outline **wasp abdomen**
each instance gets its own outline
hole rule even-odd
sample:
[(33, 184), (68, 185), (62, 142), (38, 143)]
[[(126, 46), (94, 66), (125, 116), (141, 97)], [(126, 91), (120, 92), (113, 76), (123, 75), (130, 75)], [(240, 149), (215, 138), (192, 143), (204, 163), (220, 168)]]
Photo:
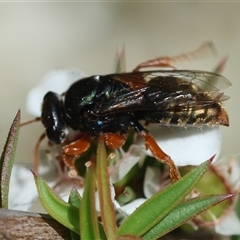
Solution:
[(155, 111), (149, 111), (139, 112), (137, 116), (145, 120), (150, 123), (157, 123), (163, 126), (169, 126), (169, 125), (182, 127), (189, 126), (200, 126), (205, 124), (210, 126), (217, 125), (223, 125), (228, 126), (229, 124), (228, 116), (221, 102), (214, 99), (214, 98), (211, 94), (203, 92), (199, 92), (195, 93), (191, 93), (179, 95), (178, 97), (171, 97), (171, 99), (167, 99), (167, 103), (165, 104), (161, 101), (161, 107), (158, 108), (157, 102), (156, 105)]

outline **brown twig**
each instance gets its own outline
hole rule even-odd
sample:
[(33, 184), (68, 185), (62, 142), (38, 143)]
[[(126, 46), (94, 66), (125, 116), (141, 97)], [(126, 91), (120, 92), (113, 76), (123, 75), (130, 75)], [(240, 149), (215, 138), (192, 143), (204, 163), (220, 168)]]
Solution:
[(46, 214), (40, 214), (28, 212), (18, 211), (12, 210), (0, 209), (0, 239), (3, 240), (33, 240), (41, 239), (41, 240), (45, 239), (47, 240), (51, 239), (58, 240), (66, 240), (71, 239), (70, 231), (68, 229)]

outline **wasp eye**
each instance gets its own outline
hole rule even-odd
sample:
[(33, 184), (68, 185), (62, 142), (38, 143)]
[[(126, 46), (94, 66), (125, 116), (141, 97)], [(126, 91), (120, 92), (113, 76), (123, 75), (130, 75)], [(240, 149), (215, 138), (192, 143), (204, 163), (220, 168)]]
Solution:
[(46, 133), (49, 140), (52, 142), (56, 144), (59, 144), (64, 142), (68, 133), (68, 132), (67, 128), (59, 128), (55, 126), (51, 127), (50, 127), (46, 129)]
[(46, 129), (46, 133), (50, 141), (56, 144), (58, 144), (62, 143), (65, 139), (68, 133), (66, 125), (63, 117), (62, 108), (62, 101), (61, 96), (53, 92), (48, 92), (45, 96), (43, 100), (42, 110), (42, 114), (41, 118), (42, 122)]

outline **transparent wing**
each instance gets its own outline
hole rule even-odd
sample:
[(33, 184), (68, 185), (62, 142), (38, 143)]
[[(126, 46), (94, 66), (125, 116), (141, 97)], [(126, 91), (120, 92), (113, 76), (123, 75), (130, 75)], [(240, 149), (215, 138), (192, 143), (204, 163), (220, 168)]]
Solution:
[(102, 104), (99, 112), (109, 114), (118, 112), (137, 111), (164, 111), (168, 110), (179, 111), (186, 111), (190, 108), (197, 109), (206, 107), (217, 101), (218, 103), (229, 98), (220, 91), (232, 85), (227, 79), (220, 75), (210, 72), (179, 70), (174, 70), (172, 71), (156, 71), (138, 72), (108, 75), (108, 77), (126, 84), (128, 85), (131, 91), (123, 93), (122, 92), (110, 94), (107, 102)]
[(230, 81), (221, 75), (215, 73), (203, 71), (178, 70), (174, 70), (168, 71), (161, 70), (159, 71), (153, 71), (137, 72), (117, 74), (108, 75), (115, 79), (130, 85), (147, 83), (147, 82), (151, 81), (151, 85), (159, 85), (158, 79), (161, 78), (163, 82), (164, 80), (168, 82), (171, 78), (176, 79), (182, 79), (182, 80), (196, 85), (203, 90), (208, 91), (221, 91), (227, 88), (232, 85)]

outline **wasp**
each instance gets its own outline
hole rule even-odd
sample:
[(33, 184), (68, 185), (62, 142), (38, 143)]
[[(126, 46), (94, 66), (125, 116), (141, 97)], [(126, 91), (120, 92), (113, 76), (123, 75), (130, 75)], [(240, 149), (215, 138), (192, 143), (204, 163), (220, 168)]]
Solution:
[[(215, 73), (203, 71), (181, 70), (177, 70), (172, 67), (172, 63), (180, 58), (184, 58), (188, 59), (191, 54), (183, 54), (176, 57), (163, 57), (147, 61), (140, 64), (131, 72), (124, 73), (92, 76), (81, 79), (72, 84), (66, 92), (62, 95), (52, 92), (48, 92), (44, 97), (42, 107), (42, 116), (37, 120), (41, 120), (45, 128), (45, 132), (51, 143), (58, 144), (63, 143), (68, 135), (68, 130), (72, 129), (81, 133), (81, 137), (75, 141), (62, 147), (63, 160), (70, 169), (74, 169), (74, 163), (73, 159), (87, 151), (90, 146), (91, 138), (99, 138), (104, 140), (107, 146), (113, 149), (117, 149), (124, 144), (130, 129), (132, 129), (144, 139), (146, 147), (150, 150), (155, 158), (160, 161), (168, 164), (170, 168), (170, 175), (173, 181), (179, 180), (180, 176), (178, 170), (173, 161), (160, 147), (142, 123), (181, 127), (208, 125), (220, 125), (229, 126), (229, 121), (228, 116), (222, 102), (228, 98), (221, 91), (231, 85), (227, 79), (220, 75)], [(172, 69), (166, 69), (146, 71), (140, 71), (141, 69), (151, 67), (167, 67)], [(196, 54), (195, 50), (192, 54)]]

